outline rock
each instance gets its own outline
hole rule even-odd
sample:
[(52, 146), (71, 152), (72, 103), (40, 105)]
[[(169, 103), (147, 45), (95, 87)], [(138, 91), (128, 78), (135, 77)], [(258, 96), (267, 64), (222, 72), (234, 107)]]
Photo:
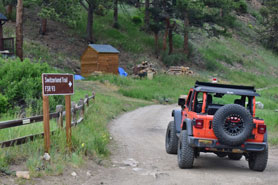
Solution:
[(77, 177), (77, 173), (76, 172), (72, 172), (71, 174), (73, 177)]
[(47, 161), (49, 161), (51, 158), (49, 154), (47, 153), (46, 152), (43, 156), (43, 159)]
[(136, 172), (142, 171), (144, 169), (140, 168), (133, 168), (132, 170)]
[(89, 171), (87, 171), (86, 175), (89, 176), (91, 176), (91, 172)]
[(278, 109), (276, 109), (275, 112), (278, 112)]
[(264, 104), (258, 101), (257, 103), (256, 101), (256, 108), (260, 109), (264, 109)]
[(123, 161), (124, 165), (126, 166), (137, 167), (138, 166), (138, 162), (135, 160), (131, 158), (130, 158), (127, 160)]
[(16, 171), (16, 176), (19, 178), (30, 179), (30, 176), (29, 171)]

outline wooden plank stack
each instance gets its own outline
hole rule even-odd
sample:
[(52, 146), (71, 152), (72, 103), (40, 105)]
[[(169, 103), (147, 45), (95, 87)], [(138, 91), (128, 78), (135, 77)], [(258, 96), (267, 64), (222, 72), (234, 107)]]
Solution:
[(167, 72), (165, 73), (172, 75), (193, 75), (193, 71), (192, 70), (191, 71), (189, 67), (179, 66), (171, 66)]

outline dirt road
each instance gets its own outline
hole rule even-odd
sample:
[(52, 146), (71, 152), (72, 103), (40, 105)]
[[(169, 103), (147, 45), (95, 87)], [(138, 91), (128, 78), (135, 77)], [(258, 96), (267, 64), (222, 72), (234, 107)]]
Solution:
[(228, 184), (278, 184), (278, 149), (271, 146), (269, 160), (267, 168), (264, 172), (255, 172), (249, 170), (247, 161), (243, 158), (239, 161), (232, 161), (227, 158), (219, 158), (213, 154), (207, 154), (201, 153), (201, 157), (195, 160), (193, 169), (183, 170), (179, 169), (177, 165), (177, 156), (166, 154), (164, 145), (165, 133), (168, 122), (171, 120), (171, 111), (176, 106), (171, 106), (153, 105), (130, 112), (121, 116), (112, 122), (110, 130), (113, 138), (117, 146), (112, 155), (112, 168), (103, 169), (104, 174), (100, 174), (92, 177), (84, 183), (87, 184), (109, 184), (122, 185), (145, 184), (173, 185), (176, 184), (207, 184), (205, 185)]

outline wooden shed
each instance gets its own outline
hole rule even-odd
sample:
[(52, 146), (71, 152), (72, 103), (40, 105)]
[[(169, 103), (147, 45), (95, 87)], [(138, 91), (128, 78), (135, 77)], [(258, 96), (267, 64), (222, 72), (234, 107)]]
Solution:
[(100, 71), (105, 73), (109, 73), (118, 74), (119, 58), (119, 51), (110, 45), (89, 44), (87, 48), (81, 57), (81, 75), (84, 76), (88, 76), (92, 73), (96, 71)]

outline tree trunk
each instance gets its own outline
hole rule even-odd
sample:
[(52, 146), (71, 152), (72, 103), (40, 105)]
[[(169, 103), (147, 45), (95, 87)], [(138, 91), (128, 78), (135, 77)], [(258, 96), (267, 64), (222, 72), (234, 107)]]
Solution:
[(93, 5), (90, 5), (89, 3), (88, 12), (87, 29), (87, 38), (88, 42), (93, 43)]
[(188, 42), (189, 36), (188, 37), (189, 33), (189, 23), (188, 14), (189, 13), (185, 12), (184, 17), (184, 52), (188, 57), (189, 51), (189, 46)]
[(3, 34), (2, 21), (0, 21), (0, 51), (3, 51), (4, 47), (3, 46)]
[(170, 26), (169, 33), (169, 53), (167, 54), (171, 55), (173, 51), (173, 30)]
[(22, 0), (18, 0), (17, 3), (16, 21), (16, 56), (18, 56), (21, 60), (22, 62), (23, 58), (23, 4)]
[(155, 53), (158, 59), (159, 53), (159, 46), (158, 42), (159, 38), (159, 33), (158, 32), (154, 34), (155, 38)]
[(47, 19), (43, 18), (42, 20), (41, 18), (41, 23), (40, 34), (45, 35), (47, 30)]
[(13, 6), (10, 4), (6, 6), (6, 11), (7, 19), (10, 20), (11, 20), (12, 16), (12, 14)]
[(163, 43), (163, 51), (166, 51), (167, 47), (167, 43), (168, 33), (170, 21), (169, 18), (166, 18), (165, 23), (166, 23), (165, 34), (164, 32)]
[(145, 25), (145, 28), (148, 28), (149, 27), (150, 15), (149, 9), (150, 1), (149, 0), (145, 0), (145, 17), (144, 21)]
[(169, 53), (167, 54), (171, 55), (173, 51), (173, 32), (176, 26), (176, 22), (173, 22), (172, 26), (170, 23), (169, 30)]
[(136, 3), (135, 7), (138, 8), (140, 8), (140, 0), (137, 0)]
[(118, 0), (114, 0), (114, 22), (113, 27), (115, 28), (119, 28), (118, 21)]

